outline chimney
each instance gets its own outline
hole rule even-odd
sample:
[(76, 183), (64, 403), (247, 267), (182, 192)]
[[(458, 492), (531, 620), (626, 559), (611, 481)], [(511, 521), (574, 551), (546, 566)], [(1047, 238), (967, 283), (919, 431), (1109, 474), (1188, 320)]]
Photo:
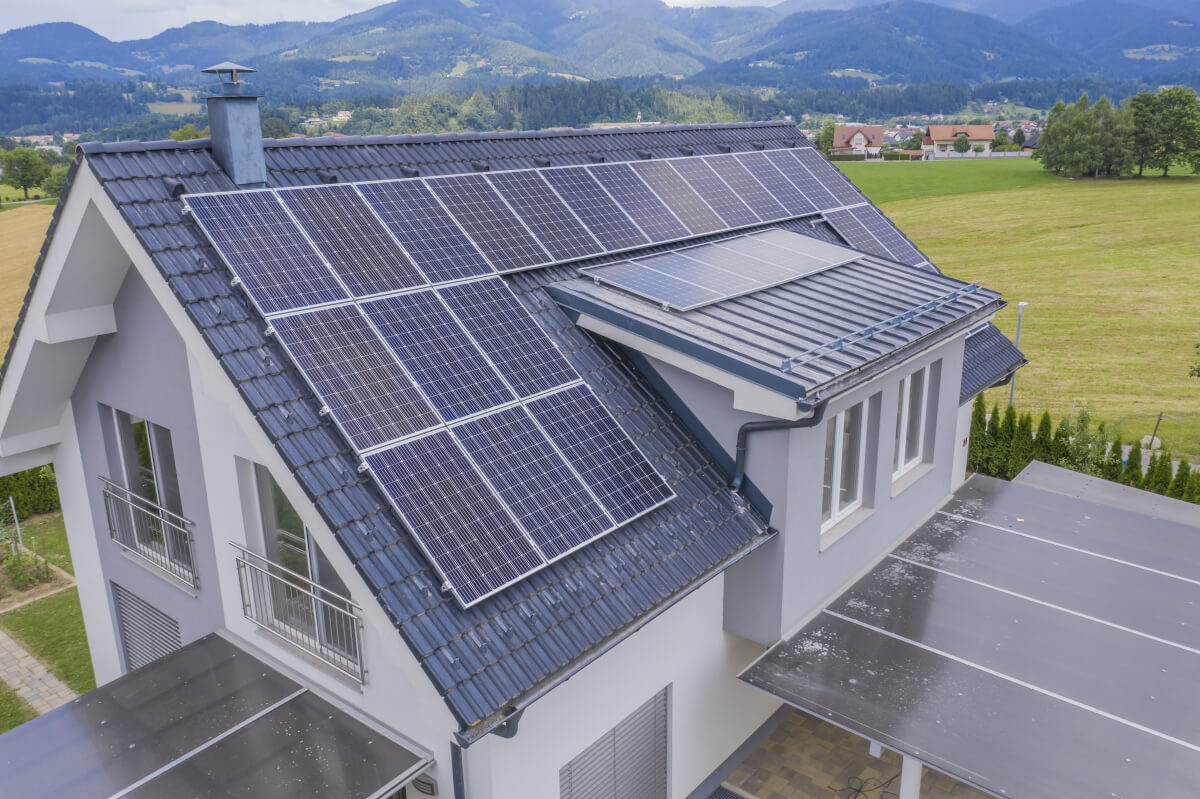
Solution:
[(243, 188), (256, 188), (266, 186), (266, 172), (259, 110), (258, 106), (259, 96), (242, 93), (244, 83), (238, 81), (238, 73), (254, 73), (253, 69), (228, 62), (224, 62), (202, 70), (206, 74), (218, 74), (221, 84), (221, 94), (205, 98), (207, 104), (213, 156), (234, 183)]

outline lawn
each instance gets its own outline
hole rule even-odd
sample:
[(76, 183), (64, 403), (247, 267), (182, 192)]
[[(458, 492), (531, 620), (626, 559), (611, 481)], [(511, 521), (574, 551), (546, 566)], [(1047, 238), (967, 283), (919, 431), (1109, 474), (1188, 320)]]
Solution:
[(8, 731), (37, 716), (36, 711), (23, 700), (6, 684), (0, 681), (0, 733)]
[(45, 538), (45, 555), (49, 562), (71, 574), (74, 574), (65, 527), (61, 513), (49, 513), (34, 516), (21, 523), (22, 535), (26, 548), (34, 551), (40, 556), (43, 552), (41, 538)]
[(7, 349), (8, 342), (28, 287), (30, 278), (54, 210), (52, 204), (36, 204), (12, 208), (0, 214), (0, 241), (5, 245), (0, 250), (0, 358)]
[[(1032, 362), (1018, 374), (1016, 393), (1018, 408), (1065, 417), (1075, 401), (1128, 440), (1151, 433), (1159, 410), (1165, 413), (1159, 435), (1175, 454), (1200, 457), (1200, 381), (1187, 376), (1200, 336), (1200, 223), (1200, 176), (1114, 180), (1067, 180), (1043, 174), (1036, 162), (997, 160), (984, 162), (841, 164), (873, 199), (883, 199), (883, 209), (945, 272), (965, 280), (979, 280), (1002, 292), (1011, 305), (998, 315), (997, 324), (1011, 337), (1015, 333), (1017, 301), (1028, 301), (1020, 345)], [(988, 398), (1003, 404), (1007, 391)]]
[(29, 650), (52, 672), (76, 693), (84, 693), (94, 689), (96, 685), (77, 590), (72, 588), (0, 616), (0, 626)]

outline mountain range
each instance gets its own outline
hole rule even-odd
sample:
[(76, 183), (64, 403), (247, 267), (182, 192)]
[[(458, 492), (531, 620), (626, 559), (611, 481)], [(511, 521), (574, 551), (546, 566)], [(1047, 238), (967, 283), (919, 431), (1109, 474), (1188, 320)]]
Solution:
[[(938, 5), (907, 0), (872, 5), (866, 0), (787, 0), (773, 7), (670, 7), (657, 0), (400, 0), (330, 22), (232, 26), (200, 21), (141, 40), (115, 42), (73, 23), (47, 23), (0, 33), (0, 83), (95, 79), (112, 81), (144, 76), (177, 85), (196, 84), (199, 68), (227, 59), (259, 68), (255, 87), (292, 93), (332, 90), (372, 93), (449, 90), (526, 80), (652, 76), (685, 77), (722, 85), (792, 88), (941, 81), (954, 83), (1066, 77), (1088, 74), (1126, 77), (1200, 69), (1200, 16), (1176, 8), (1195, 0), (1142, 0), (1149, 5), (1093, 0), (1057, 7), (1052, 0), (1011, 0), (1003, 9), (1037, 11), (1014, 26), (974, 11), (984, 8), (983, 0), (940, 0)], [(819, 5), (839, 6), (831, 10), (812, 10)]]

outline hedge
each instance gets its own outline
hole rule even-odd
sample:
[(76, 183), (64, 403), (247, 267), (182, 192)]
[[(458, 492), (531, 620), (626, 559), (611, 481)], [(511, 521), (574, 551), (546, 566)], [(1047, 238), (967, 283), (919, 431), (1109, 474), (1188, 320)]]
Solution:
[(7, 503), (8, 497), (13, 496), (19, 518), (23, 519), (34, 514), (56, 511), (61, 508), (53, 466), (47, 465), (0, 477), (0, 503)]
[(848, 153), (844, 154), (831, 154), (828, 158), (832, 161), (862, 161), (866, 160), (865, 154), (859, 154)]

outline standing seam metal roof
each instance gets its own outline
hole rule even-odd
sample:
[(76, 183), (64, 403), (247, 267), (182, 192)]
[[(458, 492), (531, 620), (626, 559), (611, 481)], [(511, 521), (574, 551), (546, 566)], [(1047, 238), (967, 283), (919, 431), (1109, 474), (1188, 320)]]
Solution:
[[(326, 521), (470, 739), (487, 732), (509, 712), (529, 702), (773, 534), (743, 498), (728, 489), (726, 476), (631, 364), (610, 345), (575, 327), (543, 290), (547, 284), (576, 276), (572, 268), (553, 267), (512, 276), (511, 283), (531, 312), (678, 494), (675, 501), (466, 611), (437, 589), (440, 582), (371, 480), (357, 473), (358, 457), (332, 424), (318, 414), (319, 404), (283, 351), (264, 336), (265, 323), (238, 288), (231, 287), (232, 275), (171, 195), (179, 181), (187, 193), (236, 189), (200, 142), (87, 144), (83, 157), (148, 252), (272, 441)], [(801, 137), (792, 125), (777, 123), (622, 130), (440, 136), (265, 142), (269, 186), (308, 185), (333, 176), (342, 181), (411, 176), (402, 167), (418, 166), (423, 175), (472, 171), (471, 161), (486, 160), (494, 166), (533, 167), (535, 157), (551, 157), (555, 163), (589, 163), (589, 153), (605, 152), (611, 160), (635, 160), (642, 149), (660, 157), (679, 155), (681, 146), (700, 154), (790, 145)], [(386, 679), (379, 664), (368, 663), (369, 679)]]

